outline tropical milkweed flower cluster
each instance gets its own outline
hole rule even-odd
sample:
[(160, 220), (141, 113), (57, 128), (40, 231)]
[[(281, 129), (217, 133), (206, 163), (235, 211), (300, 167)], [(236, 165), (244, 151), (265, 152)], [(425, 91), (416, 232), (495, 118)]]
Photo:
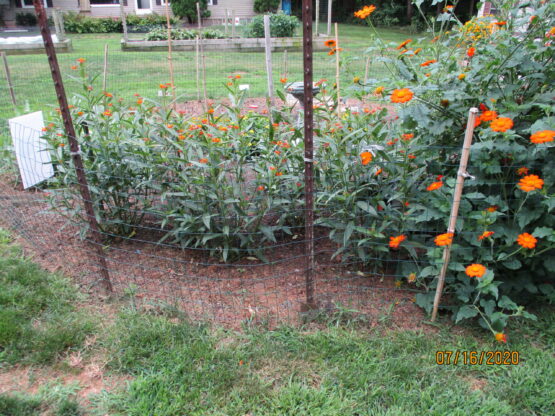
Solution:
[(400, 235), (398, 236), (390, 237), (389, 246), (390, 247), (394, 249), (397, 249), (404, 240), (406, 240), (406, 236), (404, 235)]
[(496, 232), (492, 231), (484, 231), (478, 238), (480, 241), (490, 237)]
[(367, 18), (376, 10), (376, 6), (372, 5), (368, 5), (359, 10), (354, 13), (354, 16), (362, 20), (366, 19)]

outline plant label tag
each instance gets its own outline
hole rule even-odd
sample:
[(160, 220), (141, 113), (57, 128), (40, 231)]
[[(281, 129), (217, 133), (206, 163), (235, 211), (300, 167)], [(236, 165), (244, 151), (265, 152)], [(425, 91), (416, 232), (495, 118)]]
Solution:
[(42, 111), (40, 111), (9, 119), (8, 121), (14, 149), (24, 189), (31, 187), (53, 176), (54, 172), (49, 151), (47, 142), (41, 138), (42, 134), (42, 130), (45, 126)]
[(250, 85), (248, 84), (240, 84), (239, 86), (239, 90), (241, 91), (248, 90), (250, 89)]

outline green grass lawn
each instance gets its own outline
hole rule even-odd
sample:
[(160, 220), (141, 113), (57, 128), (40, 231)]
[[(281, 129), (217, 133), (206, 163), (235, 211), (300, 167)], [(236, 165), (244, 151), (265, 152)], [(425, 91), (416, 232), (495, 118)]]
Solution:
[[(81, 87), (71, 79), (77, 72), (70, 69), (78, 57), (86, 58), (90, 74), (101, 75), (104, 57), (104, 44), (109, 46), (107, 90), (120, 96), (130, 97), (135, 93), (154, 98), (158, 91), (158, 85), (169, 81), (167, 52), (122, 52), (120, 48), (121, 34), (92, 34), (84, 35), (70, 34), (74, 48), (73, 52), (58, 55), (59, 63), (65, 78), (68, 95), (79, 92)], [(8, 56), (18, 106), (13, 110), (4, 74), (0, 78), (0, 119), (6, 119), (17, 113), (23, 113), (29, 110), (44, 110), (57, 105), (47, 59), (44, 55)], [(254, 97), (264, 96), (266, 92), (266, 71), (264, 53), (206, 52), (206, 75), (207, 93), (210, 98), (217, 98), (228, 95), (222, 85), (230, 73), (241, 73), (245, 83), (250, 85), (249, 94)], [(177, 91), (183, 101), (197, 99), (195, 52), (174, 52), (173, 59)], [(339, 25), (340, 43), (346, 55), (359, 56), (370, 44), (370, 28), (358, 25)], [(274, 82), (277, 87), (286, 67), (288, 80), (302, 80), (302, 52), (288, 52), (286, 64), (284, 53), (273, 53)], [(327, 52), (316, 52), (314, 58), (314, 79), (326, 78), (331, 79), (335, 76), (335, 57), (328, 56)], [(365, 58), (350, 61), (343, 80), (349, 82), (353, 75), (364, 76)], [(380, 29), (381, 37), (386, 41), (398, 43), (409, 37), (403, 30)], [(386, 69), (379, 62), (371, 62), (369, 78), (382, 78)], [(100, 77), (96, 83), (97, 88), (103, 87)]]
[[(57, 415), (235, 415), (296, 415), (338, 416), (359, 415), (505, 415), (555, 415), (555, 316), (552, 308), (543, 307), (538, 322), (520, 321), (508, 329), (509, 341), (507, 345), (496, 344), (489, 333), (469, 328), (452, 328), (446, 323), (426, 331), (402, 330), (392, 322), (371, 329), (344, 316), (332, 316), (320, 323), (296, 328), (285, 326), (271, 330), (247, 325), (239, 332), (189, 321), (185, 315), (167, 307), (146, 312), (135, 305), (132, 299), (112, 301), (113, 316), (102, 318), (88, 306), (75, 307), (82, 298), (67, 279), (44, 272), (21, 255), (19, 249), (10, 244), (6, 232), (0, 233), (0, 312), (0, 376), (21, 368), (55, 370), (58, 378), (44, 381), (36, 394), (23, 390), (0, 394), (0, 415), (38, 415), (46, 413)], [(67, 365), (69, 354), (81, 356), (85, 362), (102, 362), (105, 377), (117, 376), (130, 381), (93, 397), (86, 403), (78, 397), (78, 391), (88, 386), (62, 384), (63, 374), (81, 371)], [(519, 351), (519, 365), (436, 365), (436, 350), (499, 350)], [(87, 335), (94, 341), (83, 342)]]

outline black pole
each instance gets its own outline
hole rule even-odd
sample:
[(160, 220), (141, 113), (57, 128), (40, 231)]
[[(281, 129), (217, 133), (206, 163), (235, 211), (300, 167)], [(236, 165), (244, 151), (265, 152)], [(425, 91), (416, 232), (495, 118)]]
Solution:
[(92, 201), (81, 157), (80, 150), (70, 112), (59, 66), (54, 46), (49, 29), (47, 21), (47, 17), (41, 0), (34, 0), (34, 6), (49, 63), (62, 118), (70, 149), (70, 153), (76, 172), (79, 187), (88, 220), (92, 238), (97, 254), (100, 268), (101, 278), (101, 284), (107, 292), (112, 292), (112, 286), (103, 250), (99, 227), (93, 210)]
[(306, 310), (315, 308), (314, 295), (314, 280), (313, 276), (314, 268), (314, 202), (313, 195), (314, 191), (313, 172), (313, 56), (312, 33), (312, 0), (303, 0), (302, 5), (303, 33), (303, 58), (304, 80), (304, 141), (305, 151), (304, 155), (305, 167), (305, 245), (306, 267)]

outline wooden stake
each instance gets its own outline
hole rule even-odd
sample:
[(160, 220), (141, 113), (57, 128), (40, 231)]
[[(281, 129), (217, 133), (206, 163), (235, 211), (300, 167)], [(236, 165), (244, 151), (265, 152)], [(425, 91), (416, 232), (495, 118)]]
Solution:
[[(470, 108), (469, 113), (458, 173), (457, 180), (454, 192), (453, 203), (447, 233), (455, 233), (458, 214), (465, 178), (469, 176), (466, 171), (471, 147), (475, 122), (478, 112), (478, 108)], [(443, 289), (451, 251), (451, 243), (444, 248), (443, 257), (443, 262), (439, 277), (435, 295), (431, 321), (434, 322), (437, 316), (438, 309)]]
[(166, 19), (167, 23), (168, 43), (168, 58), (170, 78), (171, 87), (172, 95), (172, 103), (171, 107), (175, 110), (176, 102), (176, 93), (174, 79), (174, 72), (172, 54), (172, 46), (171, 29), (171, 25), (169, 9), (169, 0), (166, 0), (165, 7)]
[(331, 34), (331, 24), (332, 18), (331, 20), (332, 12), (332, 0), (328, 0), (328, 13), (327, 20), (328, 18), (327, 25), (327, 36), (329, 37)]
[(119, 2), (120, 10), (120, 14), (122, 22), (123, 34), (124, 43), (128, 41), (128, 33), (127, 26), (126, 17), (124, 9), (123, 2), (121, 1)]
[(341, 117), (341, 113), (340, 108), (341, 104), (340, 91), (340, 67), (339, 48), (338, 29), (338, 25), (336, 22), (334, 25), (335, 32), (336, 50), (335, 56), (336, 54), (336, 80), (337, 102), (337, 111), (338, 117)]
[(107, 77), (108, 57), (108, 44), (105, 44), (104, 51), (104, 56), (103, 75), (103, 91), (107, 91)]
[(208, 111), (207, 91), (206, 72), (206, 63), (204, 51), (203, 47), (201, 44), (202, 52), (202, 63), (203, 79), (203, 83), (204, 103), (205, 111)]
[(286, 50), (284, 50), (283, 60), (285, 61), (283, 62), (284, 68), (284, 77), (287, 78), (288, 72), (288, 51)]
[(198, 29), (200, 30), (202, 28), (201, 19), (200, 5), (198, 1), (196, 4), (197, 11), (198, 25)]
[(236, 13), (235, 9), (232, 9), (232, 32), (231, 37), (234, 38), (235, 38), (236, 27), (235, 23)]
[(264, 15), (264, 21), (265, 43), (265, 56), (267, 73), (268, 95), (271, 102), (273, 98), (273, 88), (274, 90), (273, 81), (272, 58), (271, 46), (270, 25), (270, 15)]
[(8, 64), (7, 56), (6, 56), (5, 52), (1, 51), (0, 54), (2, 57), (7, 82), (9, 91), (10, 91), (11, 100), (14, 107), (15, 108), (17, 104), (14, 89)]
[(200, 103), (200, 51), (199, 42), (199, 38), (198, 36), (195, 38), (196, 42), (195, 46), (196, 54), (196, 77), (197, 95), (197, 99)]
[(316, 0), (315, 15), (315, 27), (313, 35), (314, 34), (317, 38), (319, 35), (319, 24), (320, 6), (320, 0)]
[(364, 80), (364, 84), (366, 84), (368, 79), (368, 75), (370, 62), (370, 57), (367, 57), (366, 61), (365, 70)]

